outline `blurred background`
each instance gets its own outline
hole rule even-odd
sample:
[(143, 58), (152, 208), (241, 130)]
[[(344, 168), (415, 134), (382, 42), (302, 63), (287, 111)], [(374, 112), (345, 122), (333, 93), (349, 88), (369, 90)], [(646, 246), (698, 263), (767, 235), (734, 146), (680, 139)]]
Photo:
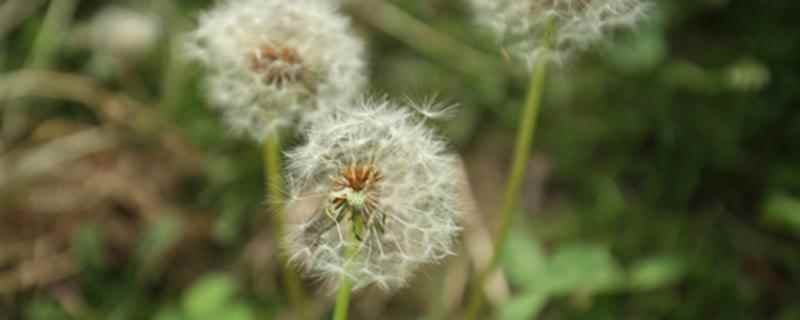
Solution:
[[(800, 21), (800, 3), (794, 0), (662, 0), (635, 31), (619, 33), (551, 71), (521, 205), (503, 259), (503, 275), (491, 283), (489, 291), (495, 317), (509, 319), (800, 319)], [(180, 35), (193, 27), (197, 13), (211, 5), (211, 1), (0, 0), (0, 319), (119, 319), (199, 320), (299, 319), (288, 306), (270, 230), (258, 144), (227, 134), (217, 115), (206, 107), (201, 68), (181, 60)], [(452, 0), (350, 1), (344, 8), (370, 47), (371, 90), (400, 98), (437, 96), (443, 101), (461, 105), (455, 117), (437, 124), (464, 159), (479, 211), (468, 217), (459, 256), (419, 271), (408, 287), (391, 293), (367, 288), (353, 296), (352, 319), (457, 319), (473, 260), (485, 259), (486, 251), (463, 249), (487, 246), (498, 208), (528, 76), (522, 67), (504, 59), (489, 33), (476, 27), (464, 2)], [(333, 297), (307, 280), (307, 312), (313, 318), (328, 318)]]

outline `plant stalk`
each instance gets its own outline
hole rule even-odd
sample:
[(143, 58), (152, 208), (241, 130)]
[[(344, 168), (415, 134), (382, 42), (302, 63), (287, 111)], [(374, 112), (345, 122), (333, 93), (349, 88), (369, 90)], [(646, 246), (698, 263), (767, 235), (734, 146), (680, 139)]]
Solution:
[[(60, 50), (67, 33), (72, 23), (74, 14), (79, 0), (52, 0), (49, 5), (43, 22), (34, 40), (32, 49), (25, 62), (25, 68), (39, 69), (43, 70), (52, 67), (56, 61), (58, 52)], [(11, 145), (14, 141), (22, 137), (30, 124), (25, 109), (28, 104), (27, 100), (10, 104), (3, 111), (0, 128), (0, 149), (4, 149)]]
[[(277, 244), (281, 243), (284, 233), (284, 222), (283, 209), (284, 197), (282, 191), (283, 181), (281, 173), (282, 164), (281, 157), (281, 144), (278, 132), (267, 137), (263, 146), (263, 156), (265, 168), (265, 179), (267, 186), (268, 197), (272, 206), (272, 222), (274, 242)], [(290, 306), (299, 314), (301, 319), (305, 319), (306, 312), (305, 295), (299, 276), (286, 260), (284, 256), (280, 255), (279, 262), (282, 268), (283, 280)]]
[[(494, 244), (494, 249), (488, 264), (479, 274), (470, 291), (466, 319), (471, 320), (477, 319), (482, 308), (485, 283), (497, 266), (499, 258), (507, 240), (514, 209), (518, 202), (520, 191), (529, 159), (544, 89), (544, 85), (549, 61), (541, 58), (533, 67), (533, 73), (525, 104), (520, 126), (518, 130), (512, 165), (503, 199), (503, 203), (500, 213), (500, 226)], [(547, 43), (551, 41), (546, 38)]]
[(344, 2), (346, 8), (358, 19), (380, 31), (387, 34), (404, 43), (413, 49), (437, 60), (446, 66), (454, 70), (478, 79), (484, 79), (488, 76), (496, 73), (501, 70), (505, 72), (511, 71), (496, 59), (445, 34), (420, 21), (390, 2), (386, 1), (361, 1), (351, 0)]
[(346, 228), (347, 237), (351, 245), (346, 246), (347, 263), (345, 265), (345, 271), (340, 278), (335, 307), (333, 320), (347, 320), (348, 318), (349, 305), (352, 288), (352, 284), (347, 274), (349, 263), (355, 256), (358, 250), (357, 245), (352, 244), (355, 237), (349, 229), (351, 228)]

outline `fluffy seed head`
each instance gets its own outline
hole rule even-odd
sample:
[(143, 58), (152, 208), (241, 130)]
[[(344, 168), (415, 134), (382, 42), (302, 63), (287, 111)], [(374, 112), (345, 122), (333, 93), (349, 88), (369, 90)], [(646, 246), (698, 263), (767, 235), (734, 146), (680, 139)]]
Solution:
[(187, 42), (188, 54), (205, 65), (210, 73), (206, 83), (211, 104), (224, 113), (228, 124), (234, 131), (248, 134), (260, 141), (279, 128), (291, 125), (298, 120), (310, 119), (321, 108), (346, 102), (360, 92), (365, 84), (363, 43), (351, 31), (348, 19), (337, 11), (336, 2), (331, 0), (224, 0), (200, 18), (199, 25), (189, 36)]
[(140, 58), (152, 50), (161, 34), (161, 25), (159, 20), (154, 16), (123, 7), (109, 6), (98, 13), (92, 20), (89, 30), (89, 42), (95, 48), (119, 58)]
[[(526, 60), (530, 66), (532, 62), (541, 59), (560, 62), (576, 49), (582, 49), (599, 40), (611, 29), (633, 25), (644, 15), (649, 5), (639, 0), (470, 0), (480, 23), (494, 30), (499, 35), (502, 46), (516, 57)], [(551, 45), (546, 45), (547, 38), (551, 38)]]
[[(288, 221), (298, 221), (290, 226), (285, 245), (290, 260), (304, 268), (311, 275), (324, 281), (333, 282), (343, 275), (349, 277), (356, 288), (374, 284), (386, 289), (402, 286), (420, 264), (435, 262), (452, 253), (451, 246), (460, 229), (458, 225), (463, 205), (463, 178), (458, 157), (446, 151), (446, 143), (425, 126), (425, 113), (429, 107), (406, 106), (380, 99), (372, 99), (341, 107), (318, 119), (307, 130), (304, 143), (287, 154), (289, 192)], [(348, 248), (356, 248), (356, 256), (348, 259)]]

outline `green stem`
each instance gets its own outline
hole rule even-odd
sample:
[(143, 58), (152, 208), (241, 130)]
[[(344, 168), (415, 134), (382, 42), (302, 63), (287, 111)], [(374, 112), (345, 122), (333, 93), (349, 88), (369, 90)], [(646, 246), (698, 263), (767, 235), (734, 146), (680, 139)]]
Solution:
[(500, 70), (507, 71), (506, 67), (493, 57), (460, 42), (420, 21), (390, 2), (384, 1), (361, 1), (351, 0), (345, 2), (345, 6), (356, 18), (404, 43), (414, 49), (437, 60), (446, 66), (475, 78), (484, 79), (495, 74)]
[(76, 0), (52, 0), (47, 12), (42, 26), (34, 41), (33, 48), (31, 54), (26, 62), (27, 66), (33, 68), (49, 68), (53, 63), (70, 27), (78, 1)]
[(355, 240), (353, 234), (348, 230), (351, 228), (345, 228), (349, 231), (345, 231), (350, 243), (346, 247), (347, 262), (345, 266), (345, 272), (341, 275), (339, 285), (334, 312), (334, 320), (348, 320), (348, 315), (349, 305), (352, 288), (352, 284), (346, 273), (347, 273), (349, 263), (355, 256), (358, 250), (357, 245), (351, 243)]
[[(264, 161), (268, 196), (272, 205), (272, 222), (274, 243), (281, 243), (284, 233), (284, 221), (282, 208), (284, 201), (282, 190), (283, 182), (281, 172), (281, 144), (279, 135), (275, 133), (267, 137), (263, 146), (263, 157)], [(287, 291), (289, 303), (299, 314), (301, 319), (305, 317), (307, 307), (304, 302), (305, 296), (299, 276), (282, 255), (279, 255), (282, 269), (284, 285)]]
[[(529, 159), (543, 94), (548, 63), (548, 59), (539, 59), (534, 66), (533, 74), (526, 100), (520, 126), (518, 130), (513, 162), (500, 213), (500, 226), (494, 244), (492, 255), (486, 268), (480, 272), (471, 290), (469, 297), (466, 319), (473, 320), (477, 319), (483, 303), (483, 292), (485, 283), (496, 267), (501, 253), (507, 240), (513, 214), (513, 210), (517, 204), (520, 191)], [(544, 41), (551, 43), (549, 34)]]
[[(74, 13), (79, 0), (52, 0), (49, 6), (43, 22), (36, 36), (30, 53), (25, 62), (25, 68), (48, 69), (56, 62), (58, 52), (72, 23)], [(0, 150), (6, 147), (4, 143), (10, 144), (15, 140), (23, 136), (29, 125), (29, 120), (25, 113), (27, 102), (22, 101), (9, 105), (4, 111), (0, 128)]]

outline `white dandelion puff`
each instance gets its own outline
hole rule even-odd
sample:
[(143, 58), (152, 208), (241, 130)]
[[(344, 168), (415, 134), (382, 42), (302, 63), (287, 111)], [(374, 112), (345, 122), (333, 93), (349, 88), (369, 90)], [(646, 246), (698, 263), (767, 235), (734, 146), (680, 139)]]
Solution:
[[(288, 181), (290, 198), (286, 212), (302, 222), (290, 226), (285, 245), (290, 260), (304, 268), (311, 275), (329, 283), (345, 276), (349, 278), (356, 289), (373, 284), (388, 290), (402, 286), (419, 265), (438, 261), (453, 253), (451, 246), (460, 230), (459, 223), (464, 201), (463, 177), (458, 157), (448, 152), (446, 142), (438, 137), (425, 124), (426, 117), (417, 110), (427, 109), (434, 115), (435, 106), (402, 106), (384, 99), (371, 99), (337, 109), (318, 119), (306, 130), (304, 143), (287, 154)], [(356, 247), (356, 256), (348, 256), (347, 250)]]
[(308, 118), (321, 108), (346, 102), (362, 91), (365, 84), (364, 44), (351, 31), (349, 19), (339, 13), (335, 2), (330, 0), (225, 0), (199, 18), (198, 28), (189, 34), (187, 45), (189, 56), (203, 63), (208, 68), (207, 89), (211, 104), (224, 113), (228, 125), (236, 132), (245, 133), (260, 141), (277, 130)]
[(109, 6), (94, 16), (89, 27), (88, 40), (91, 46), (103, 52), (108, 53), (117, 58), (141, 58), (154, 48), (162, 32), (161, 22), (155, 16), (127, 8), (116, 6)]
[(582, 49), (603, 38), (606, 33), (615, 28), (632, 26), (641, 19), (650, 5), (640, 0), (470, 0), (479, 23), (497, 32), (502, 46), (516, 57), (527, 61), (529, 66), (541, 59), (558, 62), (569, 56), (574, 50)]

